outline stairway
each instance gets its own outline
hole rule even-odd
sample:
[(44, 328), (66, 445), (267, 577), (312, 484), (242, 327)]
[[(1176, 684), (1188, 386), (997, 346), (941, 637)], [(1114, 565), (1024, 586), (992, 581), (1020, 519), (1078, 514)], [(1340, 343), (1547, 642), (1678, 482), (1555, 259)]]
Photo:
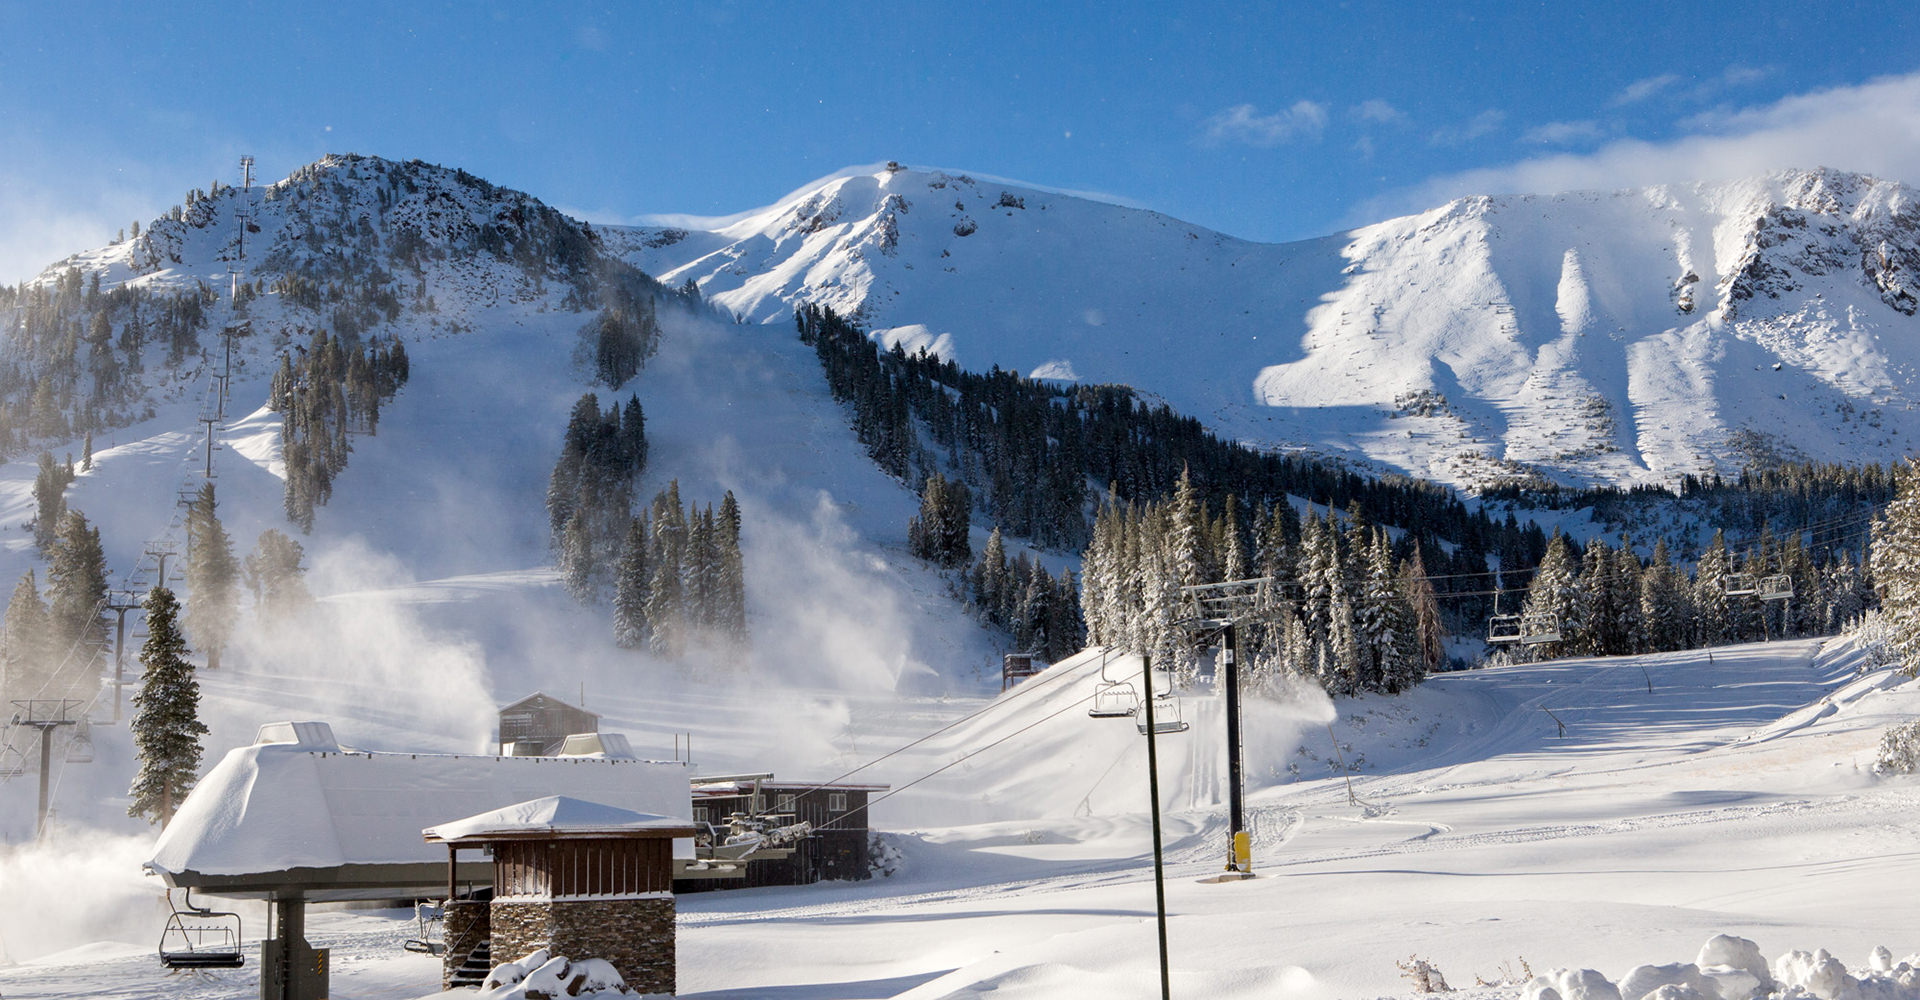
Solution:
[(483, 939), (471, 951), (464, 962), (448, 979), (448, 988), (476, 988), (482, 985), (492, 968), (491, 961), (491, 939)]

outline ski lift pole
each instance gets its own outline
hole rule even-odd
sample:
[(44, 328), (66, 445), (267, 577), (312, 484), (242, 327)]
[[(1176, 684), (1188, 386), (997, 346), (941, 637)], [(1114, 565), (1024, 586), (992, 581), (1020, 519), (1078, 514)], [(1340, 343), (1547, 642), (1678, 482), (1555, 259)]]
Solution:
[(1245, 825), (1242, 780), (1242, 743), (1240, 733), (1240, 711), (1237, 631), (1230, 619), (1224, 629), (1223, 658), (1227, 736), (1229, 797), (1229, 851), (1226, 870), (1251, 877), (1250, 838)]
[(1163, 845), (1157, 764), (1157, 740), (1154, 724), (1153, 680), (1151, 674), (1151, 654), (1143, 653), (1143, 689), (1146, 693), (1143, 706), (1147, 717), (1148, 764), (1153, 844), (1161, 994), (1162, 1000), (1171, 1000), (1164, 880)]

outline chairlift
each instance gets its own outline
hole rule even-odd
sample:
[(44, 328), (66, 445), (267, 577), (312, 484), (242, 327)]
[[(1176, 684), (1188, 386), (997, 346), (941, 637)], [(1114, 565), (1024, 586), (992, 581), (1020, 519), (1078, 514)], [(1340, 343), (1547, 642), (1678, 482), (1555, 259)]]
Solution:
[(1487, 643), (1496, 645), (1520, 642), (1524, 634), (1522, 616), (1518, 614), (1495, 614), (1488, 619)]
[(447, 948), (444, 939), (444, 921), (445, 903), (429, 900), (416, 902), (415, 906), (418, 936), (403, 942), (403, 948), (409, 952), (438, 956), (444, 954)]
[(1758, 587), (1758, 597), (1763, 601), (1789, 600), (1795, 595), (1792, 577), (1787, 574), (1773, 574), (1761, 578)]
[(184, 909), (174, 905), (170, 889), (166, 895), (172, 912), (164, 928), (158, 951), (162, 964), (169, 969), (223, 969), (240, 968), (245, 964), (241, 947), (242, 925), (238, 913), (217, 911), (192, 905), (189, 887), (184, 894)]
[(1559, 642), (1563, 637), (1559, 615), (1552, 612), (1532, 612), (1523, 614), (1521, 624), (1521, 634), (1518, 641), (1524, 644), (1541, 644)]
[(1730, 597), (1755, 595), (1759, 590), (1753, 574), (1742, 572), (1727, 573), (1723, 580), (1723, 591), (1725, 595)]
[(1152, 724), (1149, 728), (1149, 706), (1143, 705), (1135, 715), (1136, 727), (1141, 736), (1151, 732), (1158, 735), (1186, 732), (1190, 727), (1183, 717), (1181, 702), (1173, 693), (1171, 674), (1165, 690), (1152, 690), (1150, 677), (1151, 714)]
[(1139, 693), (1131, 682), (1112, 678), (1107, 674), (1108, 654), (1103, 653), (1100, 679), (1096, 685), (1092, 707), (1087, 711), (1091, 718), (1124, 718), (1133, 716), (1138, 710), (1140, 705)]
[(10, 745), (0, 746), (0, 779), (6, 779), (20, 776), (26, 772), (24, 753)]
[(91, 733), (92, 723), (83, 717), (76, 725), (68, 741), (66, 749), (66, 762), (70, 764), (80, 764), (91, 763), (94, 759), (94, 747)]

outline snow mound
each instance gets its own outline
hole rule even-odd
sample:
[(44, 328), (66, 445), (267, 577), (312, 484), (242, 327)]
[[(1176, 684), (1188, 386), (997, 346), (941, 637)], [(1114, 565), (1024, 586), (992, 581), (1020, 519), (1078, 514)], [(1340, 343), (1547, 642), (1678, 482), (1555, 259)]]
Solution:
[(564, 956), (551, 956), (546, 949), (540, 949), (515, 961), (504, 963), (494, 968), (476, 994), (465, 991), (450, 991), (439, 996), (455, 995), (473, 997), (477, 1000), (548, 1000), (559, 997), (630, 997), (653, 996), (658, 994), (640, 994), (627, 990), (623, 978), (611, 963), (598, 959), (571, 960)]

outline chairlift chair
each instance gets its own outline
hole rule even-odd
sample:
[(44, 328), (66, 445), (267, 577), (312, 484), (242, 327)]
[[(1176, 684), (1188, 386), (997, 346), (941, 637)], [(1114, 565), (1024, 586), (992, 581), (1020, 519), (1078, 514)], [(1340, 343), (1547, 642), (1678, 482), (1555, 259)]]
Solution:
[(419, 901), (415, 905), (418, 936), (402, 942), (405, 951), (439, 956), (445, 954), (446, 946), (444, 940), (443, 923), (445, 903), (436, 901)]
[(1151, 707), (1152, 724), (1149, 728), (1149, 706), (1143, 705), (1135, 715), (1136, 727), (1141, 736), (1150, 732), (1159, 735), (1186, 732), (1190, 727), (1184, 719), (1180, 700), (1173, 693), (1172, 676), (1168, 675), (1166, 690), (1155, 690), (1150, 677), (1148, 695), (1152, 698)]
[(1522, 640), (1524, 632), (1522, 616), (1518, 614), (1495, 614), (1488, 619), (1487, 643), (1495, 645), (1516, 643)]
[(68, 741), (66, 751), (66, 762), (70, 764), (80, 764), (89, 763), (94, 760), (94, 747), (91, 735), (91, 722), (83, 718), (76, 725)]
[(1522, 615), (1520, 642), (1528, 645), (1559, 642), (1563, 637), (1559, 615), (1552, 612), (1532, 612)]
[(1787, 574), (1772, 574), (1760, 579), (1758, 587), (1758, 597), (1764, 601), (1789, 600), (1795, 595), (1792, 577)]
[[(1152, 733), (1161, 735), (1185, 732), (1191, 727), (1182, 717), (1181, 703), (1178, 698), (1169, 693), (1155, 696), (1152, 703), (1153, 715)], [(1135, 716), (1136, 728), (1141, 735), (1146, 735), (1149, 731), (1147, 710), (1143, 707)]]
[(1742, 572), (1733, 572), (1726, 575), (1723, 580), (1723, 592), (1728, 597), (1754, 595), (1759, 591), (1753, 574)]
[(25, 773), (25, 760), (22, 752), (10, 745), (0, 746), (0, 780), (19, 776)]
[(192, 905), (190, 887), (184, 894), (184, 909), (174, 905), (170, 889), (166, 895), (172, 912), (165, 925), (158, 952), (162, 964), (169, 969), (221, 969), (240, 968), (245, 964), (241, 947), (242, 925), (238, 913), (217, 911)]
[(1100, 678), (1096, 685), (1092, 706), (1088, 709), (1088, 715), (1093, 718), (1124, 718), (1133, 716), (1139, 708), (1140, 702), (1139, 693), (1131, 682), (1110, 678), (1107, 672), (1107, 660), (1104, 653)]

